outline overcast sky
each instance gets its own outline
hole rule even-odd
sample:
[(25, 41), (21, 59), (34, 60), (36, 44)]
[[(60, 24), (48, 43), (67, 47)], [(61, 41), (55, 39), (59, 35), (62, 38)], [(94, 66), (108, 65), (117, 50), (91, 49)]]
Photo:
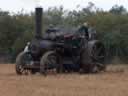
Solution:
[[(82, 8), (87, 6), (88, 2), (90, 2), (90, 1), (94, 3), (97, 7), (102, 8), (105, 10), (109, 10), (112, 6), (116, 4), (121, 5), (122, 5), (126, 8), (128, 9), (128, 0), (0, 0), (0, 8), (3, 10), (7, 10), (13, 12), (21, 11), (21, 9), (23, 9), (28, 12), (33, 11), (35, 7), (35, 6), (39, 5), (43, 7), (45, 9), (49, 8), (47, 7), (52, 7), (57, 6), (57, 7), (62, 5), (64, 8), (65, 9), (71, 10), (75, 9), (78, 10)], [(80, 5), (80, 7), (78, 8), (75, 7), (78, 5)]]

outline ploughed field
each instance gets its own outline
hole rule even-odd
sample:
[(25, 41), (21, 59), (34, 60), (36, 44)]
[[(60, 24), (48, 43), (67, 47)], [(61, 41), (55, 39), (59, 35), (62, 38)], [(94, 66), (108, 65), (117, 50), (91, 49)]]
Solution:
[(15, 70), (15, 65), (11, 64), (0, 64), (0, 96), (128, 96), (128, 66), (126, 65), (112, 65), (114, 66), (109, 65), (107, 69), (107, 72), (103, 72), (98, 74), (87, 74), (81, 75), (77, 73), (67, 74), (51, 74), (46, 77), (40, 75), (40, 74), (24, 76), (20, 76), (16, 75)]

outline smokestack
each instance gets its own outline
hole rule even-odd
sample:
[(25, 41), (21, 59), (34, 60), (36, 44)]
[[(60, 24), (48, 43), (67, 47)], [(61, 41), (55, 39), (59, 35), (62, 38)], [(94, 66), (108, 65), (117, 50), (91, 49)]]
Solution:
[(35, 37), (36, 39), (40, 39), (42, 36), (42, 18), (43, 12), (43, 8), (39, 7), (35, 8)]

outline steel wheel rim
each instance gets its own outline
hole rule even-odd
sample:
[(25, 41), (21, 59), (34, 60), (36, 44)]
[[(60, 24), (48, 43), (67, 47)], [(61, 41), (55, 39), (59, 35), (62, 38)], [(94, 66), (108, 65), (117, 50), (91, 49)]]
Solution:
[[(19, 63), (17, 67), (18, 69), (18, 70), (22, 75), (26, 75), (30, 74), (30, 70), (26, 68), (25, 67), (30, 64), (32, 59), (31, 55), (26, 53), (22, 58), (21, 61), (22, 61), (20, 65)], [(29, 57), (29, 58), (28, 59), (28, 57)]]

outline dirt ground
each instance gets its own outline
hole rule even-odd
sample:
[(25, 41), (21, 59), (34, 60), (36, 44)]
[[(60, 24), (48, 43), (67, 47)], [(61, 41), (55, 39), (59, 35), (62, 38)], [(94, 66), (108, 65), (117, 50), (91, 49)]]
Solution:
[(17, 76), (15, 73), (15, 67), (14, 65), (4, 64), (0, 64), (0, 96), (128, 96), (128, 66), (124, 65), (109, 66), (107, 70), (107, 72), (105, 72), (97, 74), (86, 74), (82, 75), (75, 73), (71, 74), (67, 74), (55, 75), (55, 74), (45, 77), (38, 74), (37, 75), (21, 76)]

